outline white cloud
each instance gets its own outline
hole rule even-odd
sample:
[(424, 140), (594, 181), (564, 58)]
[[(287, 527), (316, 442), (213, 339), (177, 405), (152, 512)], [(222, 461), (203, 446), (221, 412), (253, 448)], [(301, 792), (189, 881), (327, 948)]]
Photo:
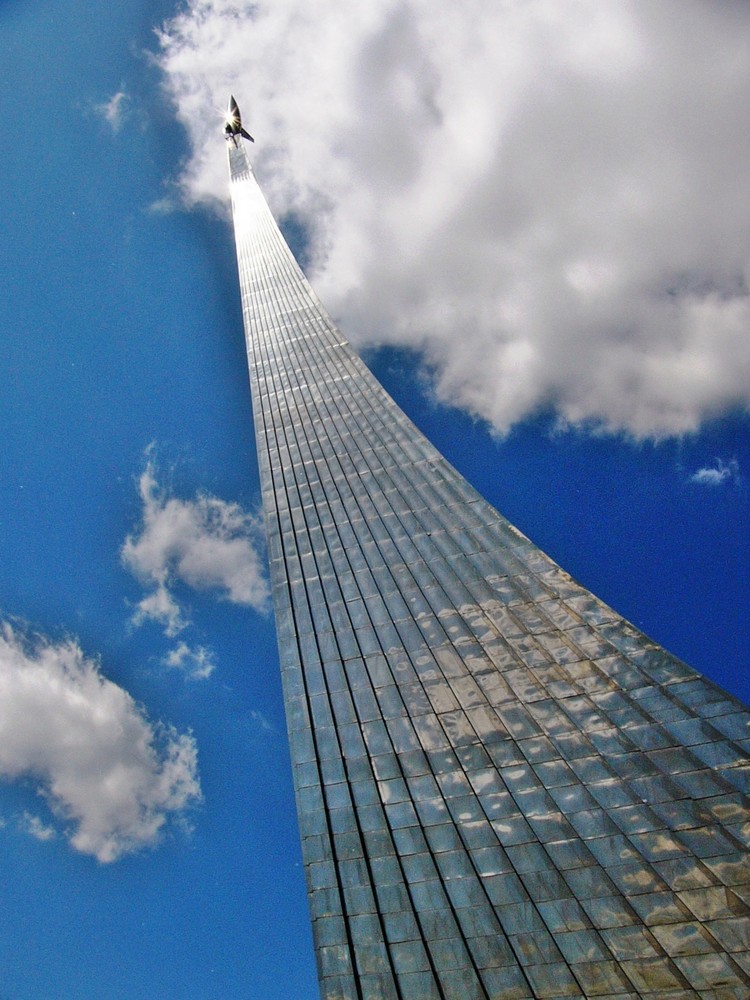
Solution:
[(261, 729), (264, 731), (270, 732), (274, 730), (273, 725), (268, 720), (264, 714), (258, 710), (251, 710), (249, 714), (250, 719)]
[(123, 91), (117, 91), (109, 101), (96, 105), (95, 109), (98, 115), (104, 119), (112, 128), (113, 132), (117, 133), (122, 126), (129, 104), (129, 99), (127, 94)]
[[(0, 774), (5, 780), (28, 779), (36, 785), (75, 849), (106, 863), (157, 842), (168, 820), (182, 815), (186, 809), (200, 800), (194, 737), (151, 722), (127, 692), (103, 676), (97, 663), (86, 657), (72, 640), (54, 643), (40, 637), (29, 639), (5, 622), (0, 628)], [(22, 824), (36, 838), (49, 839), (51, 828), (28, 814)]]
[(56, 830), (52, 827), (44, 824), (42, 820), (37, 816), (25, 811), (20, 818), (19, 823), (20, 828), (36, 839), (45, 842), (56, 838), (57, 834)]
[(718, 486), (728, 483), (740, 484), (739, 462), (734, 458), (726, 462), (717, 457), (715, 467), (704, 467), (699, 469), (690, 477), (691, 481), (703, 485)]
[(133, 624), (139, 626), (145, 622), (151, 620), (161, 624), (167, 636), (173, 637), (183, 630), (189, 623), (185, 617), (181, 608), (169, 590), (166, 584), (166, 571), (163, 581), (158, 582), (156, 589), (146, 595), (137, 605), (132, 618)]
[(256, 546), (260, 533), (260, 521), (237, 505), (203, 494), (192, 500), (183, 500), (171, 497), (158, 487), (153, 462), (149, 461), (138, 483), (143, 504), (142, 522), (137, 532), (128, 536), (121, 550), (122, 563), (150, 590), (137, 606), (132, 620), (138, 625), (149, 619), (160, 623), (168, 636), (174, 637), (190, 623), (174, 592), (174, 587), (178, 582), (200, 591), (216, 591), (221, 598), (262, 612), (267, 609), (269, 590), (262, 561)]
[(475, 0), (459, 5), (443, 0), (380, 0), (346, 6), (334, 1), (191, 0), (160, 34), (160, 65), (194, 149), (181, 180), (186, 200), (228, 204), (221, 117), (231, 91), (257, 141), (255, 166), (277, 214), (293, 211), (310, 226), (313, 279), (320, 294), (354, 344), (404, 344), (424, 351), (438, 397), (487, 419), (500, 433), (542, 408), (554, 408), (563, 423), (656, 438), (695, 430), (706, 417), (750, 403), (750, 236), (744, 211), (750, 144), (746, 111), (750, 80), (750, 6), (683, 0), (646, 4), (623, 0), (578, 0), (562, 5), (543, 0)]
[(212, 674), (216, 666), (213, 652), (204, 646), (192, 647), (182, 641), (166, 655), (163, 662), (167, 667), (184, 671), (189, 678), (196, 679), (205, 679)]

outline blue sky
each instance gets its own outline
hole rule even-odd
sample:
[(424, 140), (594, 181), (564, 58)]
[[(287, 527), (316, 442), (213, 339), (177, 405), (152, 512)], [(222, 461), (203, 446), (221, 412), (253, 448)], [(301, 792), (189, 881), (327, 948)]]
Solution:
[[(164, 3), (115, 6), (7, 0), (0, 7), (4, 58), (0, 105), (4, 134), (0, 300), (3, 446), (0, 456), (0, 614), (7, 625), (0, 651), (5, 710), (0, 716), (0, 823), (3, 932), (0, 936), (0, 991), (9, 998), (314, 997), (316, 990), (271, 617), (266, 610), (257, 517), (259, 494), (231, 231), (225, 219), (200, 203), (226, 192), (219, 110), (231, 85), (257, 141), (257, 168), (277, 210), (293, 214), (322, 295), (397, 400), (478, 489), (572, 574), (660, 642), (730, 690), (748, 700), (749, 469), (747, 400), (734, 384), (748, 383), (747, 356), (735, 350), (748, 292), (734, 272), (750, 255), (739, 234), (739, 203), (709, 211), (698, 198), (717, 177), (734, 178), (735, 147), (724, 144), (686, 184), (660, 220), (675, 242), (655, 237), (643, 255), (672, 304), (650, 308), (657, 292), (623, 261), (644, 231), (621, 226), (606, 264), (593, 263), (585, 239), (563, 268), (580, 298), (556, 298), (555, 269), (579, 192), (563, 185), (556, 201), (539, 165), (552, 236), (541, 254), (535, 218), (508, 223), (507, 205), (526, 196), (509, 141), (515, 137), (529, 164), (543, 163), (527, 131), (513, 133), (511, 112), (481, 98), (477, 80), (446, 53), (442, 79), (414, 54), (433, 26), (417, 2), (409, 16), (378, 4), (379, 18), (346, 31), (361, 47), (329, 60), (325, 46), (301, 45), (316, 29), (295, 19), (287, 31), (292, 58), (279, 62), (280, 25), (294, 5), (279, 2), (214, 45), (200, 36), (193, 10)], [(448, 93), (474, 99), (473, 141), (456, 139), (454, 161), (471, 181), (458, 193), (456, 176), (430, 173), (407, 136), (451, 124), (450, 114), (435, 115), (415, 81), (426, 84), (434, 111)], [(378, 143), (343, 102), (308, 107), (353, 64)], [(652, 158), (654, 121), (629, 135), (643, 153), (632, 168), (649, 193), (666, 191), (664, 174), (637, 173)], [(501, 335), (482, 318), (494, 267), (513, 307)], [(636, 31), (659, 47), (659, 24), (624, 25), (616, 19), (596, 29), (613, 52)], [(512, 262), (489, 242), (477, 267), (478, 232), (510, 225), (523, 249)], [(501, 146), (509, 189), (475, 172)], [(659, 64), (682, 100), (678, 41)], [(457, 244), (476, 266), (450, 296)], [(616, 364), (600, 347), (617, 342), (630, 367), (600, 392)], [(466, 314), (482, 336), (450, 335), (444, 317)], [(675, 309), (683, 323), (658, 357), (652, 348)], [(631, 290), (637, 303), (625, 329), (612, 330), (612, 317)], [(732, 123), (738, 102), (726, 79), (714, 95)], [(703, 235), (669, 270), (664, 259), (695, 230)], [(206, 4), (201, 23), (224, 25), (228, 4)], [(514, 24), (520, 51), (545, 30)], [(614, 112), (601, 141), (625, 145)], [(548, 120), (535, 141), (558, 156)], [(328, 45), (338, 41), (331, 12), (321, 4)], [(518, 348), (515, 316), (529, 323), (529, 345)], [(616, 84), (624, 92), (639, 63), (633, 55)], [(441, 219), (447, 189), (463, 213)], [(710, 252), (729, 247), (711, 272), (699, 250)], [(529, 95), (523, 79), (507, 77), (506, 90)], [(415, 201), (409, 219), (391, 190)], [(521, 272), (529, 266), (543, 277), (527, 288)], [(731, 24), (700, 25), (725, 40)], [(557, 314), (563, 351), (547, 330)], [(588, 50), (569, 50), (592, 72)], [(119, 777), (106, 794), (99, 772)], [(203, 129), (214, 152), (203, 162)], [(559, 351), (552, 370), (538, 359)], [(417, 180), (428, 204), (412, 199)], [(524, 313), (529, 295), (544, 306)], [(696, 357), (713, 376), (696, 376)]]

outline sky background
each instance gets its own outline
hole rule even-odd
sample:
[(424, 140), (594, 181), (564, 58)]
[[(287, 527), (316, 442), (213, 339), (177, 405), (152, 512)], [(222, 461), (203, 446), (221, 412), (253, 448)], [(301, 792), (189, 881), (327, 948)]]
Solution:
[(228, 200), (222, 116), (230, 90), (240, 102), (258, 176), (324, 301), (397, 401), (478, 489), (569, 572), (653, 637), (732, 692), (749, 701), (748, 651), (750, 418), (750, 235), (747, 178), (750, 9), (744, 3), (521, 3), (373, 2), (356, 9), (331, 1), (128, 3), (102, 8), (81, 2), (0, 0), (0, 117), (3, 127), (0, 332), (2, 446), (0, 456), (0, 999), (312, 997), (317, 995), (262, 543), (258, 483)]

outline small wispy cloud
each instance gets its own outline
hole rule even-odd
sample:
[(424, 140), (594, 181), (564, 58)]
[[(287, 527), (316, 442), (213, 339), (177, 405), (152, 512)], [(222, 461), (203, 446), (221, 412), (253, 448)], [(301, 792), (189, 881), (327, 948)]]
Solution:
[(168, 194), (163, 197), (153, 202), (148, 206), (148, 210), (151, 214), (158, 215), (169, 215), (179, 210), (181, 206), (177, 198)]
[(249, 716), (252, 722), (262, 730), (267, 732), (271, 732), (275, 729), (264, 714), (258, 710), (251, 710)]
[(148, 621), (153, 621), (162, 625), (166, 636), (172, 638), (189, 625), (189, 621), (183, 614), (182, 610), (165, 583), (159, 583), (155, 589), (149, 593), (136, 605), (136, 609), (132, 617), (132, 621), (135, 626), (139, 626)]
[(212, 674), (216, 666), (213, 651), (204, 646), (191, 647), (186, 642), (182, 641), (167, 654), (162, 661), (167, 668), (182, 670), (190, 679), (205, 679)]
[(21, 829), (38, 840), (49, 840), (61, 833), (76, 851), (93, 856), (105, 864), (125, 855), (156, 844), (169, 821), (183, 819), (186, 810), (201, 800), (195, 741), (191, 734), (178, 734), (172, 727), (150, 722), (128, 692), (102, 675), (98, 662), (85, 656), (77, 643), (70, 639), (57, 642), (24, 631), (7, 623), (0, 623), (0, 775), (3, 779), (28, 781), (45, 800), (56, 823), (53, 827), (29, 812), (18, 818)]
[(41, 818), (24, 810), (19, 819), (19, 827), (25, 832), (36, 839), (45, 842), (56, 838), (57, 834), (56, 830), (52, 827), (44, 824)]
[(128, 95), (122, 90), (115, 93), (108, 101), (95, 105), (95, 110), (98, 115), (110, 125), (114, 133), (118, 133), (122, 126), (128, 110), (130, 102)]
[(734, 458), (726, 462), (720, 458), (716, 458), (714, 467), (703, 467), (699, 469), (690, 477), (690, 481), (702, 485), (717, 487), (726, 484), (733, 484), (738, 485), (740, 481), (740, 473), (738, 460)]
[[(149, 448), (146, 466), (138, 481), (142, 505), (141, 522), (137, 530), (127, 537), (121, 549), (122, 563), (142, 584), (147, 591), (136, 606), (131, 621), (137, 627), (149, 621), (159, 624), (168, 638), (180, 637), (191, 624), (188, 612), (178, 594), (180, 588), (212, 593), (220, 599), (266, 613), (269, 601), (269, 587), (260, 551), (261, 521), (238, 505), (201, 493), (188, 500), (175, 497), (158, 484), (156, 466)], [(182, 639), (161, 661), (169, 668), (180, 669), (193, 678), (207, 678), (215, 668), (214, 654), (205, 646), (190, 643)]]

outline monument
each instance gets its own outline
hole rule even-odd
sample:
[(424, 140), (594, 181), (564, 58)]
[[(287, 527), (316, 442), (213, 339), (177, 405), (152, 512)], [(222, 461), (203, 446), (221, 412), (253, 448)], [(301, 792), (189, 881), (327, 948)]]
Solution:
[(269, 211), (236, 131), (227, 132), (236, 244), (280, 658), (300, 829), (323, 1000), (633, 1000), (746, 1000), (750, 995), (750, 801), (750, 714), (745, 707), (661, 648), (577, 583), (477, 494), (411, 423), (344, 340), (302, 274)]

